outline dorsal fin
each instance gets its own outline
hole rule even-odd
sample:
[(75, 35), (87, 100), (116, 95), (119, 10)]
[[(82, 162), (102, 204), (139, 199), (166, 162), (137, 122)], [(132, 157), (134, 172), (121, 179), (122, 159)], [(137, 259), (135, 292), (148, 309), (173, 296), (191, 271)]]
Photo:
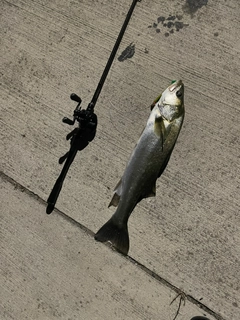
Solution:
[(113, 206), (117, 207), (120, 199), (120, 196), (116, 193), (114, 193), (114, 194), (108, 206), (108, 207)]

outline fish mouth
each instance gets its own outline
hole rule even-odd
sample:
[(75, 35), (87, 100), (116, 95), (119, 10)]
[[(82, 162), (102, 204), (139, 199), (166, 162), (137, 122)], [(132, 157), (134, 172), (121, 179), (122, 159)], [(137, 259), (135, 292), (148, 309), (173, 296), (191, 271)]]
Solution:
[(184, 89), (184, 85), (182, 81), (183, 80), (179, 80), (173, 83), (173, 84), (169, 86), (169, 89), (170, 93), (175, 94), (177, 98), (180, 102), (183, 102)]
[(176, 90), (182, 89), (180, 88), (183, 87), (183, 83), (182, 80), (177, 80), (177, 81), (170, 85), (169, 87), (169, 91), (172, 92)]

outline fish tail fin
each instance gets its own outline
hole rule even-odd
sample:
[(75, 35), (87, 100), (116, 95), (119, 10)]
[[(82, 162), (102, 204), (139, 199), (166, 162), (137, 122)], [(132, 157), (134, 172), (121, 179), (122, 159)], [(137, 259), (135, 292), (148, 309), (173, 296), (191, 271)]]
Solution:
[(116, 249), (120, 252), (125, 255), (127, 255), (129, 250), (129, 237), (128, 232), (127, 223), (122, 226), (120, 226), (114, 222), (112, 218), (108, 221), (108, 222), (103, 225), (95, 235), (95, 240), (102, 242), (105, 242), (110, 241)]

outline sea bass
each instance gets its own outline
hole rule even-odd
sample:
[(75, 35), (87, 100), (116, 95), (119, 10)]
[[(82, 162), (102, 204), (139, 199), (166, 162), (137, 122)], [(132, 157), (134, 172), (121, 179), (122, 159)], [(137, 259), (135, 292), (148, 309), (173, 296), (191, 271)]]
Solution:
[(139, 139), (132, 153), (123, 175), (121, 179), (114, 190), (114, 194), (109, 206), (114, 205), (117, 209), (108, 222), (102, 226), (95, 236), (96, 240), (102, 242), (110, 241), (117, 250), (126, 255), (129, 249), (128, 220), (135, 206), (144, 198), (155, 196), (156, 192), (156, 180), (160, 177), (167, 165), (179, 134), (181, 129), (184, 117), (184, 85), (180, 79), (170, 85), (154, 103), (148, 120), (146, 126)]

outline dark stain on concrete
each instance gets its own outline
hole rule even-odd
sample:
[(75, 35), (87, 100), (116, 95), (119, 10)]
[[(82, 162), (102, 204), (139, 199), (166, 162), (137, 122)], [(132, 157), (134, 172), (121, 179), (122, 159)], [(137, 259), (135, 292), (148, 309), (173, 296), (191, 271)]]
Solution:
[(186, 24), (182, 21), (183, 17), (183, 15), (175, 14), (177, 15), (171, 15), (171, 13), (168, 17), (160, 16), (157, 18), (157, 22), (152, 22), (154, 23), (147, 28), (151, 28), (155, 29), (156, 33), (160, 33), (161, 32), (161, 28), (165, 28), (167, 32), (164, 33), (165, 37), (167, 37), (171, 34), (172, 34), (176, 31), (178, 31), (183, 28), (188, 26), (188, 24)]
[(126, 60), (127, 59), (128, 59), (132, 58), (135, 53), (135, 44), (132, 43), (124, 49), (121, 54), (118, 58), (119, 61), (122, 62)]
[(191, 15), (192, 18), (197, 11), (198, 10), (204, 6), (206, 6), (208, 2), (208, 0), (186, 0), (186, 2), (183, 6), (182, 8), (184, 13)]

